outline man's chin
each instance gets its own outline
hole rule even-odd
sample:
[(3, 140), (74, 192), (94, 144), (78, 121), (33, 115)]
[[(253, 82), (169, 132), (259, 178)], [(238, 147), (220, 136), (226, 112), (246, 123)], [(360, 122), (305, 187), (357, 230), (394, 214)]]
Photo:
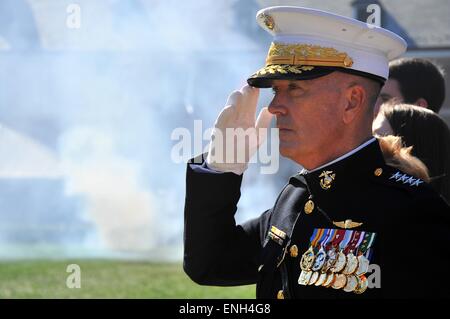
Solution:
[(293, 161), (300, 164), (299, 160), (305, 158), (305, 154), (302, 154), (299, 143), (293, 143), (289, 145), (285, 144), (280, 141), (279, 150), (280, 155)]
[(287, 158), (292, 159), (294, 157), (295, 153), (295, 149), (291, 147), (283, 146), (280, 143), (279, 151), (280, 155)]

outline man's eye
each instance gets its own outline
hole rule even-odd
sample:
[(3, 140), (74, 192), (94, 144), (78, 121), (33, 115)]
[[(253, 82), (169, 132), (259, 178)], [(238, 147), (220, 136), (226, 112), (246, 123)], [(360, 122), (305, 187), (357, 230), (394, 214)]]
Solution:
[(297, 87), (292, 87), (294, 88), (290, 88), (289, 91), (291, 94), (296, 95), (302, 94), (305, 91), (301, 88)]

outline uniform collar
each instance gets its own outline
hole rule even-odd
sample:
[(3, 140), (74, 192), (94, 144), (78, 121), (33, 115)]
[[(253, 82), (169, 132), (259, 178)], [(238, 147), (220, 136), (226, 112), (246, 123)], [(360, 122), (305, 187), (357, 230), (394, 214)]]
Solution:
[(376, 169), (386, 166), (377, 138), (373, 138), (349, 152), (334, 160), (311, 171), (303, 170), (298, 174), (292, 177), (305, 184), (307, 184), (310, 192), (315, 195), (334, 193), (339, 189), (353, 185), (357, 185), (368, 178), (365, 177), (373, 176)]
[(365, 142), (359, 146), (341, 156), (317, 168), (310, 170), (308, 170), (304, 168), (300, 171), (300, 174), (304, 175), (310, 173), (314, 173), (312, 172), (318, 171), (342, 160), (350, 156), (369, 145), (370, 144), (376, 141), (376, 137), (372, 137), (372, 138)]

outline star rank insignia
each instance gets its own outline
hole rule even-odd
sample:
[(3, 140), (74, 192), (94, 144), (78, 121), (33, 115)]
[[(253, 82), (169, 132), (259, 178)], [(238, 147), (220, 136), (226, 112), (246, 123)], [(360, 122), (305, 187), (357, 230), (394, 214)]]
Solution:
[(402, 173), (398, 171), (389, 178), (389, 179), (393, 179), (397, 182), (401, 182), (404, 184), (408, 184), (411, 186), (416, 186), (416, 187), (423, 183), (423, 182), (421, 179), (413, 177), (404, 173)]

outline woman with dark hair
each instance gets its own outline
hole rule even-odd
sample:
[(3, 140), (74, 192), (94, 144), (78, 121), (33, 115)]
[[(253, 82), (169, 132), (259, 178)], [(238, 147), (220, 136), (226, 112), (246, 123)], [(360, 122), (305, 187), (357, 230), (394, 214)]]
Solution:
[(388, 135), (401, 136), (405, 147), (412, 147), (412, 155), (416, 156), (427, 166), (430, 179), (430, 183), (434, 188), (438, 192), (450, 203), (450, 131), (447, 125), (441, 117), (430, 110), (417, 106), (406, 104), (384, 104), (381, 109), (373, 124), (373, 130), (375, 134), (383, 136)]

